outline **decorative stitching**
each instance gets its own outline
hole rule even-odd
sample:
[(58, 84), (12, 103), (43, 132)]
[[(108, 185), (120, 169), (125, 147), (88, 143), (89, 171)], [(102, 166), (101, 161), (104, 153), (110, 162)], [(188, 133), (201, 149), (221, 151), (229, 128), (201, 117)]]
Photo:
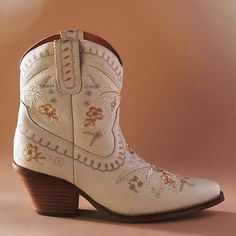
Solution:
[[(107, 156), (103, 156), (89, 152), (86, 150), (68, 141), (61, 138), (39, 126), (33, 121), (30, 117), (26, 116), (29, 121), (33, 122), (34, 125), (33, 130), (37, 130), (40, 132), (47, 132), (51, 135), (50, 139), (58, 141), (63, 142), (68, 145), (69, 143), (73, 149), (73, 147), (79, 150), (75, 152), (74, 159), (80, 163), (95, 170), (102, 171), (100, 172), (112, 171), (120, 168), (124, 163), (126, 158), (125, 153), (124, 145), (121, 138), (120, 132), (118, 129), (118, 137), (119, 141), (114, 141), (118, 143), (117, 149), (114, 145), (114, 150)], [(69, 158), (73, 158), (73, 153), (72, 155), (68, 154), (65, 150), (60, 151), (59, 145), (55, 145), (52, 149), (51, 142), (46, 140), (43, 145), (43, 139), (36, 140), (36, 133), (29, 135), (29, 130), (24, 129), (20, 126), (18, 126), (20, 132), (28, 138), (39, 145), (47, 148), (51, 151), (53, 151), (61, 155), (64, 155)], [(116, 149), (120, 151), (116, 154), (114, 153)], [(26, 110), (28, 108), (25, 106)]]
[(96, 140), (102, 137), (102, 133), (99, 131), (91, 132), (87, 131), (83, 131), (84, 134), (88, 134), (93, 136), (90, 142), (90, 146), (92, 146)]
[(112, 77), (106, 69), (105, 71), (105, 68), (103, 66), (99, 65), (89, 64), (90, 67), (97, 70), (98, 71), (105, 75), (113, 84), (117, 89), (119, 92), (120, 90), (119, 86), (118, 88), (115, 82), (113, 81)]
[[(124, 150), (124, 147), (123, 143), (120, 136), (120, 134), (118, 131), (118, 137), (120, 140), (118, 143), (118, 150), (123, 150), (123, 151), (124, 152), (120, 151), (116, 154), (111, 154), (108, 156), (100, 156), (96, 154), (92, 154), (87, 151), (82, 152), (82, 150), (79, 151), (79, 153), (75, 154), (75, 160), (88, 167), (90, 167), (94, 169), (94, 170), (103, 171), (101, 172), (111, 171), (115, 170), (121, 167), (124, 163), (126, 158)], [(111, 157), (111, 161), (110, 159), (109, 157)]]
[(145, 170), (141, 176), (142, 180), (143, 181), (140, 180), (142, 182), (141, 186), (143, 186), (143, 184), (149, 185), (150, 184), (150, 180), (153, 175), (157, 173), (162, 174), (156, 178), (158, 178), (158, 182), (154, 185), (150, 187), (150, 191), (156, 198), (160, 197), (162, 191), (164, 191), (166, 187), (170, 190), (174, 191), (176, 193), (181, 192), (183, 189), (184, 185), (193, 186), (195, 184), (188, 182), (189, 177), (184, 177), (177, 175), (175, 175), (156, 166), (152, 164), (150, 164), (144, 161), (144, 165), (143, 166), (139, 166), (125, 172), (119, 176), (115, 183), (116, 184), (118, 184), (125, 181), (129, 184), (129, 189), (135, 192), (136, 193), (138, 193), (137, 188), (137, 186), (133, 183), (140, 179), (136, 173), (141, 170)]
[(30, 143), (26, 146), (27, 147), (23, 149), (23, 153), (24, 159), (28, 162), (32, 161), (30, 160), (35, 160), (36, 162), (41, 163), (42, 160), (47, 159), (48, 159), (47, 157), (40, 155), (42, 154), (38, 149), (38, 147), (33, 145)]
[(135, 154), (134, 150), (132, 149), (128, 143), (126, 143), (126, 150), (131, 154)]
[[(39, 51), (39, 54), (38, 55), (34, 54), (33, 57), (34, 58), (30, 58), (29, 56), (32, 56), (30, 55), (29, 54), (28, 59), (28, 61), (25, 60), (27, 59), (23, 59), (21, 66), (21, 70), (24, 74), (25, 73), (38, 61), (44, 58), (47, 58), (49, 56), (53, 56), (54, 54), (53, 50), (51, 53), (48, 49), (47, 49), (43, 51)], [(34, 52), (35, 54), (35, 51), (31, 51), (32, 53)], [(37, 49), (40, 50), (40, 48)]]
[(88, 76), (91, 83), (92, 84), (86, 84), (84, 87), (87, 89), (96, 89), (100, 88), (100, 85), (97, 83), (95, 78), (91, 72), (90, 74), (86, 75)]
[[(113, 59), (112, 61), (112, 58), (109, 54), (106, 59), (105, 57), (106, 53), (105, 54), (105, 50), (107, 51), (107, 49), (104, 49), (100, 45), (98, 46), (94, 44), (94, 45), (93, 46), (97, 48), (95, 50), (93, 53), (92, 48), (93, 50), (92, 46), (89, 46), (88, 45), (84, 46), (81, 47), (82, 52), (86, 54), (90, 54), (95, 55), (101, 58), (110, 66), (117, 76), (117, 78), (118, 78), (120, 82), (121, 80), (121, 76), (120, 78), (121, 71), (117, 71), (117, 70), (119, 67), (117, 64), (115, 68), (113, 66), (115, 62), (116, 61), (118, 60), (116, 59), (117, 60)], [(87, 46), (88, 46), (88, 47), (88, 51), (86, 51), (85, 47)], [(102, 52), (102, 54), (99, 54), (100, 49)], [(93, 44), (94, 43), (89, 42), (89, 44)], [(113, 58), (115, 58), (116, 58), (114, 54)], [(111, 53), (109, 50), (108, 52), (111, 54)]]
[(59, 39), (61, 40), (56, 40), (54, 43), (54, 50), (56, 66), (57, 78), (59, 89), (62, 93), (72, 94), (76, 93), (81, 90), (81, 81), (80, 62), (80, 58), (79, 53), (80, 53), (78, 40), (67, 40)]
[(47, 143), (46, 145), (42, 143), (44, 139), (42, 138), (41, 138), (38, 140), (35, 139), (36, 135), (34, 132), (31, 136), (26, 134), (30, 133), (29, 132), (29, 130), (24, 129), (20, 126), (19, 125), (18, 129), (21, 134), (27, 137), (27, 138), (35, 143), (39, 144), (39, 145), (48, 149), (51, 151), (55, 152), (61, 155), (63, 155), (69, 158), (73, 158), (73, 155), (71, 155), (67, 154), (67, 149), (65, 149), (61, 152), (57, 149), (59, 149), (59, 145), (55, 145), (54, 149), (53, 147), (52, 149), (49, 145), (52, 143), (49, 141), (44, 142)]

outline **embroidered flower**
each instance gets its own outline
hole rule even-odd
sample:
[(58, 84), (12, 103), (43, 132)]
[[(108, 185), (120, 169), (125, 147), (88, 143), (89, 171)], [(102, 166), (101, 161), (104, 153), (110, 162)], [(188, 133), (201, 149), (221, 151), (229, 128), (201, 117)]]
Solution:
[(39, 111), (40, 113), (45, 115), (51, 120), (59, 120), (58, 115), (56, 112), (56, 109), (49, 103), (42, 105), (39, 106)]
[(138, 181), (138, 177), (135, 175), (132, 179), (133, 182), (137, 182)]
[(137, 184), (138, 187), (142, 187), (143, 186), (143, 182), (141, 181), (140, 180)]
[(138, 192), (136, 188), (136, 185), (132, 183), (130, 183), (130, 185), (129, 189), (132, 191), (136, 192), (137, 193)]
[(159, 186), (157, 187), (153, 186), (151, 189), (151, 193), (154, 194), (155, 197), (158, 198), (161, 196), (161, 192), (164, 191), (164, 187), (163, 186)]
[[(151, 164), (147, 165), (146, 162), (142, 163), (145, 166), (140, 166), (140, 164), (136, 156), (134, 156), (138, 164), (136, 167), (126, 171), (119, 176), (116, 182), (116, 184), (120, 183), (124, 181), (129, 184), (129, 190), (134, 191), (132, 192), (138, 193), (138, 189), (142, 187), (144, 184), (147, 188), (149, 186), (150, 191), (156, 198), (160, 197), (162, 192), (166, 189), (170, 190), (176, 193), (182, 191), (185, 185), (193, 187), (195, 185), (189, 181), (188, 182), (189, 177), (185, 177), (177, 175), (175, 175), (153, 164)], [(138, 176), (137, 171), (140, 171), (143, 170), (141, 176)], [(155, 178), (153, 182), (151, 182), (151, 178)], [(131, 176), (130, 178), (131, 173), (135, 173)], [(141, 157), (140, 160), (144, 160)]]
[(138, 193), (137, 188), (141, 188), (143, 186), (143, 182), (140, 180), (139, 180), (138, 176), (135, 175), (135, 176), (128, 181), (129, 185), (129, 188), (130, 190), (136, 192), (134, 193)]
[(88, 109), (90, 110), (86, 112), (86, 117), (87, 115), (86, 121), (85, 119), (86, 122), (84, 126), (94, 126), (96, 121), (98, 120), (102, 120), (104, 116), (103, 115), (103, 110), (101, 108), (97, 108), (93, 106), (92, 106)]
[(46, 159), (47, 159), (47, 157), (41, 156), (41, 151), (40, 153), (37, 146), (33, 146), (32, 144), (28, 144), (26, 148), (22, 151), (24, 151), (23, 154), (26, 161), (29, 161), (34, 160), (38, 162), (42, 162), (39, 160)]
[(176, 182), (175, 182), (170, 174), (164, 172), (161, 177), (161, 178), (163, 181), (165, 185), (169, 185), (171, 187), (175, 188), (176, 186)]

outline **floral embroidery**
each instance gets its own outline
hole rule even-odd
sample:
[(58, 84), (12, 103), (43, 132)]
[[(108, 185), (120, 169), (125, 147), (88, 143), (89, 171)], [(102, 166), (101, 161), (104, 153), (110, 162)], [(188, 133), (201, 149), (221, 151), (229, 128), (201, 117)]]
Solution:
[[(129, 185), (129, 189), (137, 193), (137, 188), (143, 186), (143, 184), (150, 185), (151, 181), (150, 181), (153, 176), (155, 178), (151, 186), (150, 187), (150, 191), (156, 198), (160, 197), (161, 193), (162, 192), (167, 188), (172, 191), (176, 193), (181, 192), (183, 189), (184, 185), (193, 186), (195, 184), (188, 182), (187, 177), (183, 177), (178, 175), (175, 175), (156, 166), (155, 165), (145, 162), (133, 169), (126, 171), (117, 179), (116, 184), (126, 181)], [(137, 172), (139, 172), (140, 176), (139, 177)], [(139, 159), (138, 157), (137, 160)]]
[(164, 187), (162, 185), (159, 187), (154, 187), (154, 185), (151, 189), (151, 193), (154, 194), (155, 197), (158, 198), (160, 197), (162, 191), (164, 191)]
[[(50, 76), (46, 76), (41, 83), (37, 84), (36, 84), (34, 80), (30, 80), (22, 89), (21, 94), (21, 98), (25, 105), (29, 107), (39, 107), (40, 105), (44, 106), (46, 106), (41, 104), (54, 103), (58, 102), (56, 101), (58, 100), (54, 97), (51, 96), (56, 93), (55, 86), (55, 85), (52, 80), (54, 78), (53, 77), (49, 75)], [(44, 96), (44, 93), (43, 88), (50, 96), (47, 101), (46, 97), (48, 96)]]
[(32, 144), (28, 144), (26, 148), (22, 151), (24, 151), (23, 154), (26, 161), (29, 161), (34, 160), (40, 163), (42, 159), (47, 159), (47, 157), (43, 156), (41, 156), (41, 151), (40, 153), (37, 146), (33, 146)]
[(56, 112), (56, 109), (49, 103), (42, 105), (39, 106), (39, 111), (40, 113), (45, 115), (51, 120), (59, 120), (58, 115)]
[(86, 122), (84, 126), (94, 126), (96, 121), (98, 120), (102, 120), (104, 116), (103, 115), (103, 110), (101, 108), (97, 108), (93, 106), (92, 106), (88, 109), (90, 110), (86, 112), (86, 117), (87, 115), (86, 121), (85, 119)]
[(21, 98), (25, 105), (30, 107), (33, 106), (38, 103), (43, 101), (42, 96), (42, 92), (40, 87), (35, 85), (33, 86), (31, 81), (22, 89), (21, 94)]
[(100, 88), (100, 85), (97, 83), (95, 78), (92, 73), (87, 75), (89, 77), (90, 83), (91, 84), (87, 84), (85, 87), (85, 88), (90, 89), (96, 89)]
[(170, 174), (163, 172), (163, 175), (162, 173), (161, 178), (164, 184), (174, 188), (176, 188), (176, 182), (175, 182)]
[[(84, 87), (86, 90), (84, 94), (87, 96), (91, 96), (92, 95), (92, 91), (93, 89), (97, 89), (101, 87), (100, 86), (96, 81), (96, 78), (91, 74), (93, 73), (87, 75), (89, 78), (88, 77), (89, 83), (84, 86)], [(85, 106), (89, 106), (90, 105), (90, 101), (86, 99), (86, 100), (83, 101), (83, 103)]]
[(132, 177), (128, 182), (130, 186), (129, 187), (130, 190), (135, 192), (136, 193), (138, 192), (137, 188), (141, 188), (143, 186), (143, 182), (139, 180), (139, 178), (135, 175), (134, 177), (133, 175), (133, 179)]

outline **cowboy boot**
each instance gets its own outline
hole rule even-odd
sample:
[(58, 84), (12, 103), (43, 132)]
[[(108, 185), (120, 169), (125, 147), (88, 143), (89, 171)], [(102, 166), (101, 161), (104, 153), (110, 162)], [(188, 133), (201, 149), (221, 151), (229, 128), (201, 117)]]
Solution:
[(119, 119), (121, 92), (123, 76), (123, 69), (121, 60), (118, 54), (110, 44), (101, 38), (80, 30), (64, 30), (58, 35), (54, 35), (40, 41), (26, 52), (20, 63), (20, 100), (18, 120), (14, 138), (14, 160), (13, 165), (21, 176), (31, 197), (34, 208), (39, 214), (56, 216), (75, 215), (79, 212), (78, 205), (79, 196), (83, 196), (97, 209), (106, 213), (113, 219), (125, 222), (139, 222), (154, 221), (177, 217), (208, 208), (223, 201), (224, 197), (217, 183), (207, 179), (180, 176), (169, 172), (145, 160), (136, 153), (126, 142), (119, 125)]

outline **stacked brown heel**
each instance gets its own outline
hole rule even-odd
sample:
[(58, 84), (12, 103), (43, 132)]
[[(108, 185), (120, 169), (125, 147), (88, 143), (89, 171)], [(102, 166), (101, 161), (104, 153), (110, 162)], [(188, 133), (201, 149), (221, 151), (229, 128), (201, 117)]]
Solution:
[(44, 174), (36, 172), (20, 167), (14, 163), (13, 164), (14, 169), (18, 172), (21, 177), (23, 181), (27, 191), (31, 198), (35, 211), (42, 215), (61, 216), (76, 216), (78, 207), (79, 198), (79, 194), (76, 187), (68, 182), (58, 178)]

